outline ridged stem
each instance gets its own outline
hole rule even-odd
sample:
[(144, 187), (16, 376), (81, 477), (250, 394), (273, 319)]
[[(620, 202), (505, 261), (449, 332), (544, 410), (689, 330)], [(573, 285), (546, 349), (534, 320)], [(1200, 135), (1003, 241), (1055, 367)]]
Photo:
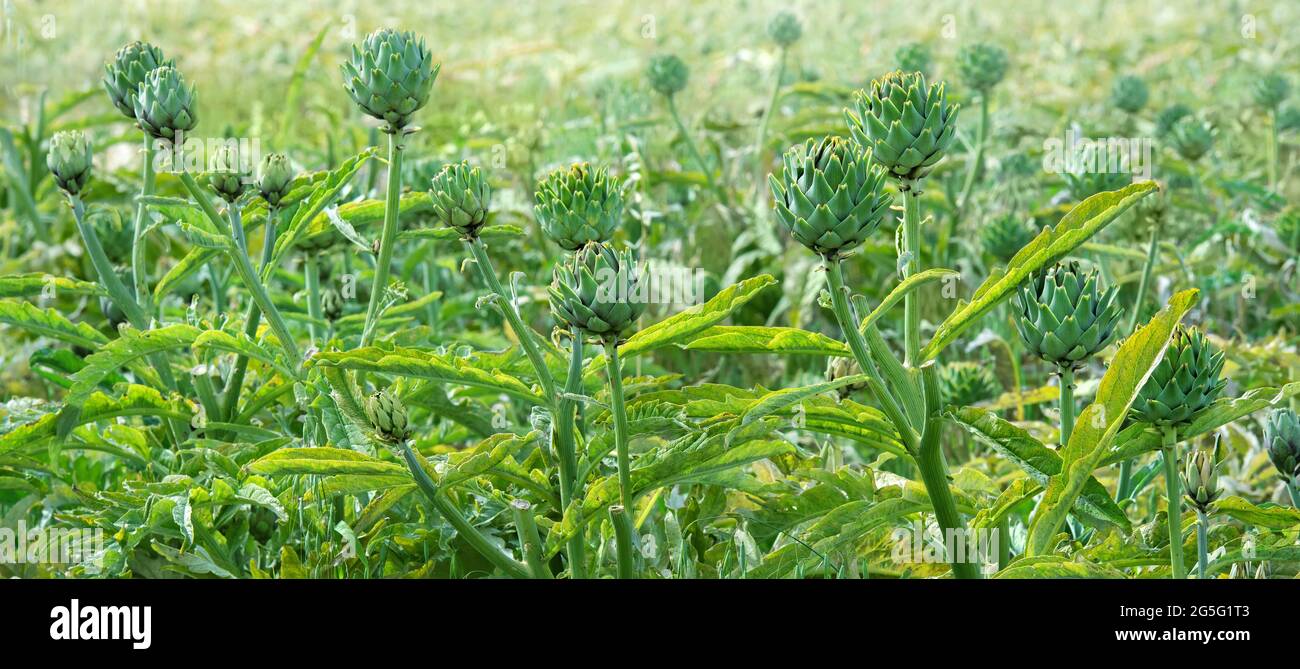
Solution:
[(132, 239), (132, 254), (133, 276), (136, 302), (147, 312), (152, 313), (151, 297), (148, 291), (148, 277), (143, 236), (146, 218), (146, 205), (143, 199), (152, 194), (155, 184), (155, 177), (153, 168), (154, 152), (152, 137), (147, 133), (143, 133), (143, 160), (140, 198), (137, 202)]
[[(914, 184), (903, 191), (904, 205), (904, 251), (908, 257), (903, 273), (904, 280), (920, 271), (920, 212), (919, 195), (916, 189), (918, 185)], [(915, 368), (919, 363), (920, 339), (920, 304), (915, 291), (909, 291), (904, 297), (905, 325), (904, 333), (905, 345), (905, 357), (904, 364), (910, 368)]]
[(949, 559), (954, 577), (962, 579), (979, 579), (979, 571), (970, 559), (972, 551), (967, 549), (967, 555), (958, 555), (954, 547), (960, 533), (963, 545), (968, 546), (972, 545), (948, 484), (948, 475), (940, 443), (943, 421), (941, 414), (942, 403), (939, 385), (937, 366), (931, 362), (921, 370), (922, 382), (926, 400), (927, 419), (918, 454), (917, 463), (937, 521), (942, 529)]
[(520, 343), (533, 368), (547, 400), (553, 410), (556, 404), (554, 380), (542, 354), (532, 329), (525, 325), (515, 306), (497, 277), (481, 238), (475, 237), (466, 243), (475, 261), (479, 274), (489, 289), (494, 295), (494, 299)]
[[(561, 504), (566, 510), (574, 495), (577, 465), (576, 458), (576, 417), (577, 401), (562, 398), (558, 403), (558, 414), (555, 419), (555, 445), (559, 467)], [(573, 395), (582, 393), (583, 343), (581, 332), (575, 332), (571, 340), (570, 361), (565, 387), (565, 394)], [(585, 543), (582, 536), (575, 536), (568, 541), (568, 558), (571, 578), (578, 579), (586, 578)]]
[(609, 515), (615, 534), (618, 574), (619, 579), (636, 579), (635, 556), (633, 550), (632, 537), (634, 530), (632, 521), (624, 505), (612, 505), (609, 510)]
[(1170, 559), (1172, 571), (1172, 578), (1181, 580), (1186, 578), (1186, 569), (1183, 557), (1181, 518), (1181, 484), (1178, 472), (1179, 455), (1175, 427), (1165, 426), (1162, 433), (1162, 453), (1166, 486), (1167, 508), (1167, 520), (1170, 542)]
[(531, 506), (526, 500), (515, 499), (511, 506), (516, 526), (517, 536), (529, 570), (535, 579), (552, 579), (553, 575), (542, 558), (541, 549), (543, 545), (532, 513)]
[(320, 273), (318, 261), (314, 254), (307, 253), (304, 258), (304, 283), (307, 293), (307, 301), (311, 339), (313, 344), (318, 346), (325, 340), (319, 324), (323, 317), (320, 294)]
[(609, 379), (611, 412), (615, 429), (615, 439), (620, 487), (620, 504), (630, 512), (633, 508), (631, 501), (630, 460), (628, 438), (628, 429), (624, 394), (621, 375), (621, 364), (617, 349), (617, 341), (612, 338), (605, 342), (605, 349), (607, 360), (607, 374)]
[(1074, 369), (1067, 366), (1059, 368), (1060, 376), (1060, 395), (1059, 400), (1060, 422), (1060, 444), (1063, 449), (1068, 444), (1074, 427), (1075, 417), (1074, 386)]
[(401, 189), (401, 166), (403, 147), (397, 133), (388, 133), (388, 163), (384, 220), (368, 308), (360, 346), (365, 347), (372, 343), (375, 332), (375, 322), (378, 317), (379, 306), (388, 284), (391, 262), (399, 226), (400, 195)]
[(1198, 579), (1202, 580), (1206, 579), (1208, 562), (1208, 517), (1206, 513), (1198, 507), (1196, 510), (1197, 514), (1198, 524), (1197, 534), (1198, 540)]
[[(246, 356), (238, 355), (234, 369), (228, 379), (223, 392), (223, 410), (226, 421), (231, 421), (237, 414), (238, 403), (249, 362)], [(277, 233), (276, 208), (268, 205), (266, 222), (264, 226), (264, 237), (259, 272), (264, 272), (271, 260)], [(251, 339), (256, 335), (261, 319), (261, 312), (256, 303), (252, 302), (248, 305), (245, 316), (244, 334)]]

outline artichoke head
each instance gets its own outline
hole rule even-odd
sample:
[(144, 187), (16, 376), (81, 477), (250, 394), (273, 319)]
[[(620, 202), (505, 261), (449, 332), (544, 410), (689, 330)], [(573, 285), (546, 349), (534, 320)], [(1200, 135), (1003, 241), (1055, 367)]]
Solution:
[(869, 91), (861, 90), (855, 93), (855, 111), (845, 111), (852, 136), (861, 145), (871, 149), (874, 160), (906, 185), (927, 175), (944, 156), (955, 135), (959, 105), (948, 105), (944, 84), (927, 84), (924, 74), (895, 71), (873, 81)]
[(535, 195), (535, 216), (545, 234), (553, 241), (567, 251), (575, 251), (592, 242), (603, 243), (612, 237), (621, 219), (623, 208), (621, 181), (615, 176), (609, 175), (604, 167), (594, 168), (584, 162), (553, 171), (539, 183)]
[(401, 443), (411, 436), (407, 410), (402, 402), (385, 389), (367, 396), (363, 408), (366, 417), (373, 427), (376, 433), (385, 441), (392, 443)]
[(901, 45), (894, 53), (894, 57), (898, 70), (906, 72), (918, 72), (924, 74), (929, 72), (931, 64), (931, 52), (928, 46), (921, 42), (911, 42)]
[(800, 20), (795, 13), (787, 11), (781, 11), (770, 20), (767, 27), (768, 34), (777, 44), (783, 47), (788, 47), (798, 41), (801, 37), (803, 28)]
[(90, 140), (79, 130), (56, 132), (50, 140), (46, 163), (59, 188), (70, 195), (78, 195), (89, 181), (93, 166), (93, 152)]
[(1137, 421), (1165, 426), (1182, 424), (1190, 420), (1192, 416), (1209, 405), (1221, 394), (1227, 382), (1219, 377), (1224, 364), (1224, 354), (1215, 348), (1199, 330), (1180, 326), (1173, 335), (1165, 353), (1139, 392), (1131, 408), (1131, 413)]
[(272, 206), (277, 206), (288, 193), (294, 174), (293, 168), (287, 156), (277, 153), (271, 153), (264, 157), (260, 166), (260, 178), (258, 182), (258, 190), (265, 201)]
[(152, 70), (165, 66), (170, 67), (174, 65), (172, 60), (164, 58), (161, 49), (145, 42), (134, 41), (118, 49), (112, 62), (106, 63), (103, 85), (114, 107), (127, 118), (135, 120), (136, 114), (134, 100), (138, 93), (140, 85)]
[(1194, 112), (1190, 107), (1182, 103), (1175, 103), (1161, 110), (1156, 116), (1155, 121), (1156, 135), (1163, 138), (1167, 137), (1172, 131), (1173, 127), (1180, 121), (1185, 118), (1192, 116)]
[(322, 313), (328, 321), (333, 322), (342, 317), (343, 313), (343, 300), (339, 292), (333, 289), (325, 289), (321, 294), (321, 303)]
[(248, 189), (251, 177), (248, 171), (243, 168), (240, 153), (237, 149), (229, 145), (224, 145), (212, 156), (207, 176), (208, 184), (220, 197), (228, 202), (234, 202)]
[(685, 63), (678, 57), (672, 54), (663, 54), (652, 57), (647, 66), (646, 77), (652, 89), (665, 96), (671, 97), (685, 88), (689, 78), (689, 70)]
[(1213, 132), (1209, 125), (1192, 117), (1185, 117), (1174, 124), (1170, 131), (1168, 139), (1175, 150), (1181, 157), (1188, 161), (1196, 161), (1209, 152), (1213, 144)]
[(1111, 103), (1120, 110), (1130, 114), (1138, 112), (1147, 104), (1149, 97), (1147, 85), (1140, 77), (1133, 75), (1124, 75), (1115, 80), (1111, 93)]
[(1253, 85), (1252, 92), (1256, 104), (1266, 109), (1275, 109), (1286, 100), (1290, 92), (1290, 84), (1286, 77), (1278, 73), (1269, 73), (1255, 80)]
[(993, 373), (989, 365), (966, 361), (959, 361), (946, 364), (940, 369), (940, 380), (942, 392), (946, 402), (959, 406), (971, 406), (997, 397), (1002, 391), (1001, 384)]
[(1187, 457), (1181, 476), (1181, 481), (1185, 495), (1189, 502), (1202, 512), (1206, 512), (1208, 508), (1221, 494), (1218, 483), (1218, 476), (1216, 471), (1219, 448), (1217, 439), (1214, 450), (1198, 449)]
[(486, 223), (490, 207), (492, 194), (490, 184), (479, 168), (464, 161), (458, 163), (448, 164), (432, 179), (430, 192), (435, 218), (438, 222), (459, 232), (463, 239), (471, 240), (477, 237), (481, 229)]
[(984, 95), (1004, 78), (1008, 67), (1008, 53), (1001, 47), (986, 43), (977, 43), (962, 47), (957, 54), (958, 71), (963, 81), (969, 86)]
[(427, 104), (434, 83), (440, 70), (440, 64), (432, 63), (432, 56), (423, 39), (408, 30), (400, 32), (386, 28), (377, 30), (366, 37), (360, 45), (353, 45), (351, 57), (341, 65), (345, 88), (353, 100), (366, 114), (384, 122), (383, 131), (394, 135), (408, 125), (413, 114)]
[(1281, 479), (1288, 482), (1294, 482), (1300, 475), (1300, 419), (1295, 412), (1288, 408), (1275, 408), (1268, 414), (1265, 427), (1265, 443), (1270, 459), (1278, 470)]
[(778, 218), (795, 240), (827, 259), (834, 259), (862, 244), (880, 225), (888, 213), (890, 202), (884, 191), (885, 172), (871, 162), (871, 153), (852, 141), (832, 136), (793, 147), (784, 154), (781, 176), (768, 175)]
[(593, 243), (586, 246), (555, 267), (549, 295), (552, 312), (557, 320), (572, 330), (582, 332), (604, 341), (620, 341), (624, 332), (632, 327), (645, 310), (646, 302), (640, 290), (640, 270), (628, 251), (616, 252), (606, 244)]
[[(855, 376), (863, 373), (860, 365), (854, 357), (833, 356), (828, 359), (827, 368), (825, 374), (826, 381), (832, 382), (847, 376)], [(864, 381), (838, 387), (837, 392), (841, 399), (849, 397), (852, 393), (866, 389), (869, 385)]]
[(984, 250), (999, 261), (1004, 263), (1010, 260), (1020, 249), (1027, 245), (1034, 239), (1036, 232), (1028, 223), (1014, 214), (1009, 213), (993, 219), (981, 229), (980, 234), (981, 243)]
[(175, 140), (177, 135), (191, 130), (197, 125), (197, 92), (192, 85), (187, 88), (183, 76), (173, 66), (162, 66), (149, 72), (139, 85), (137, 94), (134, 99), (134, 115), (142, 130), (155, 138)]
[(1076, 262), (1068, 261), (1039, 272), (1021, 286), (1018, 294), (1017, 327), (1027, 348), (1041, 359), (1063, 368), (1079, 368), (1090, 357), (1101, 351), (1114, 340), (1123, 311), (1118, 302), (1118, 290), (1114, 287), (1103, 289), (1098, 271), (1083, 271)]

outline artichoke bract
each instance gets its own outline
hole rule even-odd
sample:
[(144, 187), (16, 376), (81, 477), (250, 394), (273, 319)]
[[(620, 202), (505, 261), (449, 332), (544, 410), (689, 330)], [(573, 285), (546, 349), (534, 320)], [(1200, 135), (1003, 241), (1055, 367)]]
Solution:
[(555, 267), (549, 295), (552, 312), (558, 321), (569, 327), (605, 341), (618, 341), (645, 311), (646, 301), (641, 293), (639, 269), (628, 251), (616, 252), (606, 244), (589, 244)]
[(78, 195), (89, 181), (93, 166), (93, 152), (90, 140), (79, 130), (56, 132), (49, 142), (49, 148), (46, 159), (46, 164), (60, 189), (70, 195)]
[(383, 130), (388, 133), (397, 133), (409, 124), (411, 116), (428, 102), (433, 85), (441, 66), (432, 62), (432, 56), (423, 39), (408, 31), (400, 32), (385, 28), (377, 30), (366, 37), (360, 46), (353, 45), (351, 57), (341, 65), (345, 88), (356, 104), (367, 114), (384, 122)]
[(646, 75), (652, 89), (661, 94), (670, 97), (684, 89), (689, 77), (689, 70), (685, 63), (678, 57), (672, 54), (663, 54), (652, 57), (647, 66)]
[(490, 208), (491, 187), (481, 170), (465, 161), (453, 164), (448, 164), (432, 179), (430, 192), (435, 218), (438, 222), (459, 232), (464, 240), (471, 240), (477, 237), (481, 228), (485, 225)]
[(294, 177), (294, 172), (291, 164), (287, 156), (277, 153), (271, 153), (264, 157), (260, 166), (260, 178), (258, 182), (258, 190), (262, 197), (269, 205), (276, 206), (288, 194), (290, 185)]
[(207, 177), (209, 185), (220, 197), (228, 202), (234, 202), (249, 188), (250, 175), (241, 164), (241, 157), (238, 151), (228, 145), (224, 145), (212, 156)]
[(1270, 459), (1278, 471), (1281, 479), (1289, 483), (1294, 482), (1300, 475), (1300, 419), (1295, 412), (1288, 408), (1275, 408), (1268, 415), (1265, 426), (1265, 443)]
[(984, 95), (1004, 78), (1008, 65), (1007, 51), (998, 46), (985, 43), (977, 43), (962, 47), (957, 53), (957, 64), (962, 81)]
[(1187, 458), (1181, 478), (1184, 493), (1189, 502), (1203, 513), (1207, 511), (1209, 506), (1220, 496), (1217, 471), (1217, 463), (1218, 441), (1213, 450), (1201, 449), (1197, 450)]
[(363, 408), (366, 417), (373, 427), (376, 433), (384, 440), (390, 443), (401, 443), (410, 437), (411, 433), (407, 411), (403, 403), (385, 389), (367, 396)]
[(1267, 109), (1275, 109), (1288, 98), (1290, 91), (1290, 83), (1284, 76), (1278, 73), (1270, 73), (1255, 80), (1252, 91), (1256, 104)]
[(609, 175), (604, 167), (594, 169), (586, 162), (553, 171), (539, 183), (535, 195), (535, 216), (545, 234), (553, 241), (566, 250), (573, 251), (593, 242), (606, 242), (612, 237), (621, 219), (623, 208), (622, 186), (617, 177)]
[(135, 120), (136, 114), (134, 100), (138, 94), (140, 85), (148, 74), (159, 67), (174, 65), (173, 60), (165, 59), (160, 48), (144, 42), (134, 41), (118, 49), (112, 62), (105, 64), (105, 74), (103, 85), (114, 107), (127, 118)]
[(769, 36), (778, 44), (783, 47), (788, 47), (798, 41), (802, 34), (802, 24), (797, 15), (788, 11), (780, 11), (769, 22), (767, 28)]
[(995, 258), (1002, 262), (1007, 262), (1022, 248), (1031, 242), (1035, 238), (1036, 233), (1027, 222), (1014, 214), (1009, 213), (994, 218), (981, 228), (980, 233), (981, 244), (984, 250)]
[(1102, 350), (1115, 339), (1123, 311), (1118, 302), (1118, 288), (1103, 289), (1098, 271), (1083, 271), (1076, 262), (1068, 261), (1039, 272), (1019, 288), (1016, 325), (1029, 352), (1058, 367), (1074, 369), (1081, 367), (1087, 359)]
[(183, 76), (174, 67), (164, 66), (152, 70), (139, 85), (137, 94), (134, 99), (134, 114), (142, 130), (157, 139), (176, 139), (177, 134), (191, 131), (197, 124), (197, 93), (193, 86), (186, 88)]
[(929, 74), (931, 62), (931, 52), (926, 44), (919, 42), (912, 42), (901, 45), (894, 53), (894, 57), (898, 70), (906, 72), (918, 72), (924, 74)]
[[(848, 376), (854, 376), (862, 374), (862, 369), (859, 363), (852, 357), (830, 357), (828, 361), (825, 376), (825, 381), (832, 382)], [(868, 386), (866, 380), (838, 387), (837, 394), (842, 399), (847, 398), (855, 392), (865, 390)]]
[(1001, 392), (1001, 385), (992, 371), (990, 366), (968, 361), (960, 361), (947, 364), (940, 371), (940, 378), (942, 393), (947, 403), (959, 406), (969, 406), (996, 398)]
[(897, 178), (905, 182), (915, 181), (927, 175), (942, 158), (955, 135), (959, 105), (948, 105), (944, 83), (928, 85), (923, 74), (894, 71), (871, 83), (870, 92), (861, 90), (855, 94), (855, 112), (845, 110), (852, 137), (860, 144), (872, 150), (873, 159)]
[(1197, 161), (1211, 150), (1213, 142), (1213, 132), (1209, 125), (1191, 117), (1186, 117), (1175, 123), (1171, 129), (1168, 139), (1176, 152), (1186, 160), (1191, 161)]
[(1125, 75), (1115, 80), (1111, 93), (1111, 102), (1117, 108), (1130, 114), (1138, 112), (1147, 104), (1149, 97), (1148, 89), (1145, 83), (1140, 77), (1133, 75)]
[(768, 176), (778, 218), (795, 240), (827, 259), (837, 258), (863, 243), (880, 225), (888, 213), (890, 202), (884, 191), (885, 172), (871, 162), (871, 153), (852, 141), (832, 136), (793, 147), (784, 154), (781, 177)]
[(1180, 325), (1173, 335), (1165, 354), (1139, 392), (1131, 408), (1131, 413), (1137, 421), (1164, 426), (1177, 425), (1189, 421), (1194, 414), (1208, 406), (1221, 394), (1227, 382), (1219, 377), (1224, 364), (1224, 354), (1213, 346), (1198, 329), (1184, 327)]

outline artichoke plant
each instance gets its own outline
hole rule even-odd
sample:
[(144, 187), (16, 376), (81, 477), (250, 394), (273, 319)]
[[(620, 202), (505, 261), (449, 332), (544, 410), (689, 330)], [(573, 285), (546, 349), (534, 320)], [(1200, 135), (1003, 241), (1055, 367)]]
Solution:
[(1146, 83), (1139, 77), (1135, 75), (1124, 75), (1115, 80), (1111, 93), (1111, 101), (1114, 106), (1122, 111), (1132, 114), (1141, 110), (1148, 103), (1149, 95)]
[(369, 395), (366, 399), (363, 406), (365, 416), (381, 439), (389, 443), (401, 443), (410, 437), (411, 432), (407, 410), (401, 401), (386, 390), (382, 390)]
[(781, 178), (769, 174), (770, 186), (779, 220), (797, 241), (827, 259), (837, 258), (860, 245), (877, 229), (888, 213), (889, 201), (884, 192), (885, 172), (871, 162), (871, 153), (855, 143), (832, 135), (819, 141), (808, 140), (804, 145), (792, 148), (784, 154)]
[(1008, 213), (994, 218), (980, 229), (980, 239), (983, 250), (1001, 262), (1007, 262), (1022, 248), (1031, 242), (1036, 234), (1035, 230), (1025, 221), (1013, 213)]
[(271, 153), (264, 157), (260, 166), (260, 178), (257, 185), (259, 192), (268, 205), (277, 206), (288, 193), (294, 174), (292, 166), (286, 155), (277, 153)]
[(1275, 408), (1268, 414), (1265, 426), (1265, 444), (1270, 459), (1279, 472), (1279, 478), (1291, 485), (1300, 475), (1300, 420), (1295, 411), (1288, 408)]
[(617, 252), (605, 244), (589, 244), (555, 267), (549, 295), (553, 315), (566, 326), (607, 342), (620, 340), (625, 332), (632, 327), (645, 310), (646, 301), (640, 293), (640, 270), (628, 251)]
[[(859, 363), (853, 357), (829, 357), (825, 374), (826, 381), (832, 382), (845, 377), (860, 375), (863, 371)], [(866, 389), (869, 385), (864, 381), (841, 386), (837, 389), (839, 397), (843, 399), (848, 397), (854, 393)]]
[(321, 301), (322, 313), (327, 320), (331, 322), (336, 321), (343, 316), (343, 300), (339, 292), (331, 288), (321, 291)]
[(1181, 477), (1182, 488), (1187, 499), (1202, 515), (1207, 512), (1210, 506), (1221, 494), (1218, 484), (1218, 477), (1216, 469), (1218, 445), (1212, 450), (1204, 449), (1197, 450), (1186, 459)]
[(928, 84), (923, 74), (894, 71), (871, 83), (870, 91), (858, 91), (855, 95), (855, 112), (845, 112), (852, 136), (860, 145), (871, 149), (873, 158), (896, 178), (908, 183), (923, 178), (944, 156), (955, 135), (959, 105), (948, 105), (944, 84)]
[(1131, 408), (1131, 413), (1137, 421), (1163, 426), (1175, 426), (1189, 421), (1193, 415), (1211, 404), (1221, 393), (1227, 382), (1219, 377), (1224, 364), (1224, 354), (1213, 346), (1199, 330), (1180, 326), (1174, 334), (1164, 355), (1139, 392)]
[(584, 162), (552, 171), (546, 178), (539, 182), (536, 190), (534, 212), (538, 222), (547, 237), (567, 251), (575, 251), (589, 243), (604, 243), (612, 237), (621, 219), (623, 208), (622, 186), (618, 177), (609, 174), (604, 167), (594, 168)]
[(220, 197), (228, 202), (234, 202), (248, 189), (251, 178), (248, 171), (244, 169), (243, 162), (237, 150), (228, 145), (223, 145), (213, 156), (209, 165), (208, 182), (210, 186)]
[(940, 379), (943, 397), (947, 403), (959, 406), (971, 406), (997, 397), (1001, 393), (1002, 387), (989, 365), (966, 361), (947, 363), (940, 371)]
[(906, 72), (916, 72), (928, 75), (931, 64), (931, 53), (929, 47), (921, 42), (910, 42), (902, 45), (894, 52), (894, 58), (898, 70)]
[(1103, 288), (1099, 272), (1095, 270), (1084, 272), (1075, 261), (1067, 261), (1037, 273), (1019, 288), (1016, 325), (1026, 346), (1031, 353), (1060, 368), (1077, 369), (1090, 357), (1104, 349), (1116, 336), (1122, 312), (1116, 287)]
[(646, 75), (652, 89), (661, 94), (670, 98), (685, 88), (689, 77), (689, 70), (685, 63), (678, 57), (672, 54), (660, 54), (651, 58), (646, 69)]
[(1256, 79), (1253, 84), (1252, 93), (1256, 104), (1266, 109), (1273, 110), (1280, 106), (1287, 98), (1290, 92), (1290, 84), (1284, 75), (1277, 73), (1270, 73)]
[(432, 179), (430, 192), (435, 218), (438, 222), (459, 232), (464, 240), (471, 240), (477, 238), (480, 230), (486, 223), (491, 201), (491, 187), (481, 170), (465, 161), (453, 164), (448, 164)]
[(91, 141), (79, 130), (57, 131), (50, 140), (46, 160), (46, 164), (59, 188), (69, 195), (76, 196), (87, 184), (91, 176), (93, 165), (93, 153)]
[(440, 64), (434, 64), (424, 40), (412, 32), (382, 28), (368, 35), (359, 46), (353, 45), (351, 57), (341, 65), (345, 88), (355, 103), (367, 114), (384, 122), (382, 129), (391, 135), (399, 132), (409, 124), (411, 116), (428, 102), (433, 84), (440, 70)]
[(1168, 136), (1176, 124), (1183, 119), (1193, 115), (1194, 111), (1187, 105), (1180, 103), (1175, 103), (1161, 110), (1156, 116), (1155, 121), (1156, 135), (1163, 138)]
[(1007, 51), (998, 46), (986, 43), (977, 43), (962, 47), (957, 53), (957, 65), (960, 76), (967, 85), (984, 95), (1004, 78), (1008, 65)]
[(1186, 160), (1195, 162), (1210, 151), (1213, 143), (1213, 132), (1209, 125), (1192, 117), (1187, 117), (1180, 120), (1173, 125), (1168, 138), (1176, 152)]
[(112, 62), (105, 64), (105, 73), (103, 85), (114, 107), (122, 114), (132, 120), (136, 120), (135, 99), (139, 92), (139, 87), (149, 73), (160, 67), (173, 67), (173, 61), (164, 57), (160, 48), (144, 42), (134, 41), (122, 47), (117, 51)]
[(150, 71), (139, 85), (137, 94), (134, 98), (134, 114), (142, 130), (157, 139), (176, 140), (177, 134), (191, 131), (197, 125), (197, 93), (192, 85), (187, 89), (183, 76), (173, 66), (163, 66)]
[(803, 26), (797, 15), (788, 11), (781, 11), (770, 20), (767, 27), (768, 34), (780, 47), (787, 48), (799, 40), (802, 34)]

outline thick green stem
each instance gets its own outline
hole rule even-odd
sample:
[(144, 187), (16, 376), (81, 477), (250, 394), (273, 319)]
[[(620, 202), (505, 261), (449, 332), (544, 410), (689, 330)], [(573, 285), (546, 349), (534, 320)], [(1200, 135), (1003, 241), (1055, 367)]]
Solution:
[(368, 308), (360, 346), (365, 348), (373, 341), (375, 326), (383, 294), (387, 290), (391, 262), (399, 226), (401, 179), (400, 171), (403, 151), (403, 147), (397, 133), (388, 133), (388, 163), (384, 220)]
[(631, 501), (630, 460), (628, 440), (628, 429), (624, 394), (621, 375), (621, 365), (617, 349), (617, 342), (611, 338), (605, 344), (610, 391), (610, 404), (615, 430), (615, 439), (620, 487), (620, 504), (630, 512), (633, 508)]
[(471, 253), (481, 277), (493, 293), (496, 302), (521, 345), (532, 366), (545, 395), (552, 408), (556, 405), (554, 381), (536, 340), (536, 336), (532, 329), (525, 325), (515, 306), (499, 281), (488, 256), (486, 247), (480, 238), (476, 237), (466, 243)]
[[(236, 365), (225, 386), (224, 393), (223, 409), (226, 421), (232, 421), (237, 414), (238, 403), (249, 362), (247, 356), (239, 355), (236, 360)], [(268, 206), (259, 271), (264, 273), (271, 260), (277, 234), (276, 207)], [(252, 302), (248, 305), (245, 315), (244, 334), (250, 338), (254, 338), (260, 325), (261, 312), (256, 303)]]
[(1120, 468), (1117, 485), (1115, 499), (1117, 503), (1129, 498), (1132, 486), (1132, 476), (1133, 464), (1131, 459), (1126, 459), (1120, 463)]
[(1176, 429), (1171, 426), (1163, 427), (1162, 454), (1164, 462), (1164, 474), (1166, 485), (1167, 509), (1167, 524), (1169, 529), (1170, 547), (1170, 559), (1173, 579), (1186, 579), (1186, 568), (1183, 556), (1181, 517), (1181, 484), (1178, 471), (1179, 460)]
[(319, 346), (325, 341), (320, 324), (323, 320), (320, 292), (320, 274), (318, 261), (315, 255), (309, 253), (304, 256), (304, 282), (307, 293), (307, 302), (311, 337), (313, 345)]
[(1074, 384), (1074, 371), (1072, 367), (1060, 367), (1060, 396), (1059, 400), (1060, 422), (1060, 444), (1063, 449), (1068, 444), (1073, 430), (1075, 419)]
[(932, 362), (921, 370), (927, 409), (927, 420), (917, 459), (919, 469), (937, 520), (943, 532), (949, 560), (954, 577), (964, 579), (979, 579), (979, 571), (975, 565), (979, 557), (967, 548), (966, 555), (959, 555), (953, 545), (959, 542), (964, 546), (972, 545), (948, 484), (948, 476), (940, 442), (943, 423), (941, 411), (942, 406), (937, 367)]
[[(566, 510), (574, 495), (577, 465), (576, 456), (576, 417), (577, 401), (562, 398), (558, 404), (558, 414), (555, 420), (555, 445), (559, 467), (561, 503)], [(570, 361), (565, 387), (566, 394), (574, 395), (582, 393), (583, 345), (581, 332), (574, 332), (571, 342)], [(573, 579), (586, 578), (585, 543), (582, 536), (575, 536), (568, 541), (568, 555), (570, 574)]]
[[(904, 202), (904, 252), (908, 257), (903, 273), (904, 280), (920, 271), (920, 204), (916, 183), (906, 186), (903, 192)], [(905, 344), (905, 365), (914, 369), (919, 363), (920, 339), (920, 303), (915, 291), (909, 291), (904, 298), (905, 324), (904, 334)]]
[(615, 533), (618, 573), (619, 579), (636, 579), (635, 559), (632, 537), (634, 530), (631, 520), (624, 505), (612, 505), (609, 510), (609, 516)]
[(151, 136), (147, 133), (143, 133), (143, 154), (142, 179), (140, 198), (137, 202), (132, 239), (132, 254), (133, 276), (136, 302), (147, 312), (152, 313), (148, 288), (148, 274), (146, 262), (145, 245), (143, 238), (146, 219), (146, 205), (143, 199), (153, 193), (155, 182), (155, 177), (153, 168), (154, 150)]
[(525, 500), (517, 499), (512, 502), (512, 509), (516, 527), (517, 536), (529, 570), (534, 578), (541, 579), (552, 579), (553, 575), (542, 557), (541, 549), (543, 545), (531, 509), (531, 505)]
[(1198, 507), (1197, 511), (1198, 526), (1197, 530), (1198, 544), (1198, 579), (1203, 580), (1206, 578), (1208, 561), (1208, 515)]

